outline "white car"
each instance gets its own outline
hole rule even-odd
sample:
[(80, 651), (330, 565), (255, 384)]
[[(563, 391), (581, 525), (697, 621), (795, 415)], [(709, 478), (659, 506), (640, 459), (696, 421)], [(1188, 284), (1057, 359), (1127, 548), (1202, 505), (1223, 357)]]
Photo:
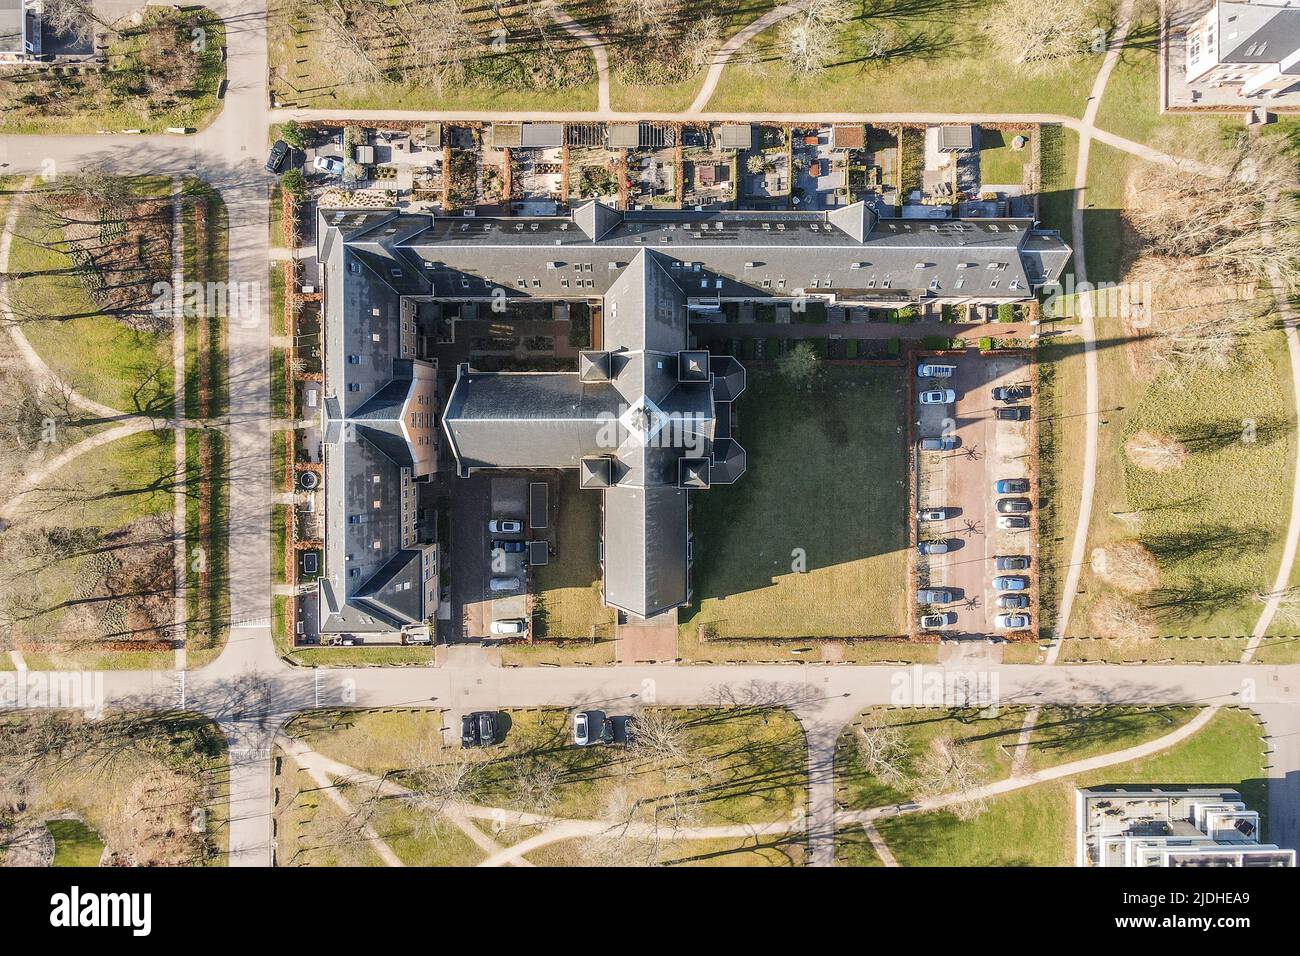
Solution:
[(920, 621), (920, 626), (924, 629), (937, 629), (955, 624), (957, 620), (957, 614), (954, 612), (940, 612), (942, 613), (929, 614), (921, 616)]
[(340, 158), (327, 156), (317, 156), (313, 162), (313, 166), (317, 171), (333, 175), (342, 175), (344, 168), (344, 163)]
[(590, 742), (589, 727), (589, 718), (586, 711), (575, 713), (573, 723), (573, 743), (579, 746), (585, 746)]
[(526, 632), (526, 621), (521, 618), (494, 620), (490, 626), (490, 631), (491, 635), (506, 636), (522, 635)]
[(920, 403), (925, 405), (942, 404), (950, 404), (955, 402), (956, 398), (954, 390), (948, 389), (936, 389), (923, 392), (919, 396)]
[(520, 581), (518, 577), (492, 577), (489, 584), (491, 592), (499, 592), (514, 591), (520, 589)]
[(943, 521), (947, 519), (946, 508), (931, 508), (918, 511), (918, 520), (923, 522), (932, 521)]
[(522, 532), (522, 523), (516, 520), (500, 519), (493, 519), (488, 522), (488, 529), (489, 533), (498, 534), (517, 534)]
[(1023, 629), (1029, 627), (1030, 619), (1028, 615), (1024, 614), (1000, 614), (995, 616), (994, 623), (996, 628), (1004, 630), (1013, 629)]

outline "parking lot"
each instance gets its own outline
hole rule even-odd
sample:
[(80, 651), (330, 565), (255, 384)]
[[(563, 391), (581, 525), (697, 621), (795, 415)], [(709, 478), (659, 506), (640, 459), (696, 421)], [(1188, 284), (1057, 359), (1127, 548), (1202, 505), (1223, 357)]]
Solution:
[[(999, 528), (998, 499), (1036, 500), (1032, 411), (1035, 395), (1018, 402), (1031, 410), (1026, 421), (998, 421), (995, 409), (1012, 407), (991, 397), (994, 388), (1029, 384), (1032, 376), (1029, 358), (1022, 354), (983, 355), (972, 349), (962, 355), (920, 360), (957, 366), (952, 377), (914, 380), (917, 448), (912, 461), (918, 511), (943, 510), (943, 519), (917, 521), (917, 541), (945, 541), (948, 553), (916, 556), (912, 591), (925, 587), (952, 591), (952, 601), (929, 607), (930, 613), (956, 613), (956, 621), (939, 628), (945, 638), (984, 639), (1006, 633), (995, 626), (995, 616), (1001, 613), (1029, 614), (1031, 628), (1037, 625), (1035, 566), (1028, 571), (996, 571), (995, 556), (1034, 555), (1035, 510), (1026, 514), (1030, 528), (1021, 531)], [(992, 581), (1000, 573), (1029, 575), (1028, 607), (1020, 610), (1000, 609)], [(956, 392), (954, 404), (920, 404), (922, 391), (942, 388)], [(1027, 492), (996, 494), (995, 481), (1024, 478), (1028, 483)], [(919, 450), (922, 439), (956, 438), (955, 447), (932, 451)], [(918, 607), (913, 627), (919, 627), (922, 608)]]
[[(476, 640), (491, 637), (492, 621), (511, 619), (528, 619), (528, 579), (525, 553), (494, 552), (490, 545), (493, 539), (523, 541), (524, 534), (490, 533), (487, 524), (492, 518), (526, 522), (527, 478), (512, 476), (476, 476), (459, 480), (453, 523), (455, 565), (452, 576), (453, 604), (459, 607), (462, 625), (461, 639)], [(520, 586), (514, 590), (494, 592), (489, 585), (493, 578), (516, 578)]]

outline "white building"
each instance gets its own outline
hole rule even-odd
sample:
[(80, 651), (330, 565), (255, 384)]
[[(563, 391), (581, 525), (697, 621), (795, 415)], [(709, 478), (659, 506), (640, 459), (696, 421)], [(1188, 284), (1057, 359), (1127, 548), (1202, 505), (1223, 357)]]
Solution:
[(1236, 791), (1215, 788), (1103, 787), (1076, 791), (1076, 866), (1110, 867), (1233, 866), (1295, 867), (1295, 851), (1259, 842), (1260, 825), (1258, 812), (1247, 808)]
[(1236, 87), (1243, 97), (1276, 97), (1300, 85), (1300, 7), (1295, 0), (1248, 0), (1244, 2), (1224, 2), (1220, 0), (1187, 29), (1185, 46), (1186, 82), (1215, 87)]
[(29, 62), (38, 58), (41, 51), (40, 17), (42, 0), (0, 0), (0, 64)]

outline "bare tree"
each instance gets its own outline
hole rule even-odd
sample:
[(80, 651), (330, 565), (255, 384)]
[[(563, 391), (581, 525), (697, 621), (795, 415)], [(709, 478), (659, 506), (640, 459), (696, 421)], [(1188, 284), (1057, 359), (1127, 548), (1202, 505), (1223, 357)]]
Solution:
[(825, 69), (839, 53), (838, 41), (832, 24), (810, 16), (788, 18), (781, 28), (781, 42), (782, 56), (796, 75), (807, 76)]
[(907, 778), (905, 763), (909, 753), (904, 735), (897, 726), (883, 722), (877, 716), (871, 716), (855, 728), (854, 737), (860, 761), (867, 772), (881, 782), (894, 788), (903, 785)]
[(1258, 604), (1268, 605), (1274, 598), (1278, 600), (1276, 614), (1278, 618), (1291, 624), (1300, 623), (1300, 587), (1286, 587), (1280, 591), (1258, 592), (1254, 595), (1254, 599)]
[(949, 736), (941, 736), (933, 739), (922, 761), (916, 791), (920, 797), (953, 796), (959, 798), (952, 811), (960, 820), (970, 820), (983, 813), (987, 806), (987, 800), (978, 793), (983, 769), (979, 762), (966, 748)]
[(1135, 434), (1126, 441), (1124, 447), (1126, 456), (1137, 467), (1148, 471), (1167, 472), (1182, 468), (1187, 458), (1187, 448), (1174, 437), (1143, 430)]
[(1206, 175), (1203, 166), (1184, 163), (1171, 166), (1153, 164), (1132, 180), (1128, 218), (1144, 243), (1144, 254), (1176, 262), (1191, 261), (1215, 282), (1270, 281), (1274, 267), (1289, 291), (1300, 285), (1300, 207), (1295, 194), (1300, 177), (1286, 144), (1273, 137), (1250, 137), (1242, 135), (1228, 145), (1208, 150), (1201, 161), (1222, 171), (1224, 175)]
[(1101, 596), (1094, 604), (1088, 614), (1089, 625), (1097, 637), (1111, 639), (1118, 647), (1131, 647), (1156, 635), (1155, 620), (1149, 611), (1139, 607), (1128, 599), (1112, 594)]
[(93, 0), (44, 0), (40, 15), (43, 27), (56, 34), (62, 34), (86, 42), (93, 40), (96, 27), (101, 26), (107, 28), (108, 24), (97, 14)]
[(1137, 541), (1126, 541), (1093, 550), (1090, 564), (1094, 573), (1111, 585), (1127, 592), (1142, 593), (1151, 591), (1158, 585), (1160, 578), (1160, 567), (1151, 551)]
[(990, 12), (986, 28), (993, 46), (1005, 59), (1025, 72), (1042, 72), (1059, 62), (1087, 53), (1104, 51), (1104, 35), (1093, 16), (1091, 5), (1080, 0), (1002, 0)]

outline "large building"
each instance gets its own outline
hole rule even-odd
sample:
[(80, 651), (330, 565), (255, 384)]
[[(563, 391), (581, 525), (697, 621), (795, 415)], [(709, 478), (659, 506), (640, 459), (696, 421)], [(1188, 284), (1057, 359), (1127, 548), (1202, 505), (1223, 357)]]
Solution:
[[(1058, 280), (1071, 252), (1058, 236), (1026, 219), (919, 220), (881, 219), (862, 202), (825, 212), (643, 210), (622, 212), (592, 201), (563, 217), (436, 217), (389, 210), (322, 210), (317, 240), (325, 293), (324, 467), (326, 511), (324, 572), (319, 582), (321, 633), (410, 632), (428, 622), (437, 606), (438, 549), (430, 530), (405, 508), (437, 466), (442, 434), (462, 476), (480, 469), (576, 468), (583, 488), (604, 494), (604, 593), (607, 603), (635, 617), (653, 616), (689, 601), (689, 494), (735, 480), (746, 467), (744, 450), (731, 434), (730, 403), (744, 387), (744, 371), (733, 358), (690, 349), (691, 316), (709, 317), (727, 301), (809, 301), (891, 307), (928, 299), (945, 302), (1012, 302), (1031, 298), (1038, 286)], [(471, 302), (499, 307), (513, 299), (583, 301), (595, 305), (594, 345), (570, 372), (483, 373), (459, 367), (442, 403), (435, 355), (421, 317), (426, 303)]]
[(1293, 90), (1300, 81), (1300, 7), (1280, 0), (1252, 0), (1248, 2), (1225, 2), (1219, 1), (1188, 28), (1185, 42), (1186, 82), (1237, 88), (1243, 97), (1274, 97)]
[(1123, 786), (1076, 790), (1076, 865), (1104, 867), (1184, 867), (1188, 866), (1295, 867), (1295, 851), (1260, 842), (1259, 812), (1247, 808), (1238, 792), (1226, 788)]

